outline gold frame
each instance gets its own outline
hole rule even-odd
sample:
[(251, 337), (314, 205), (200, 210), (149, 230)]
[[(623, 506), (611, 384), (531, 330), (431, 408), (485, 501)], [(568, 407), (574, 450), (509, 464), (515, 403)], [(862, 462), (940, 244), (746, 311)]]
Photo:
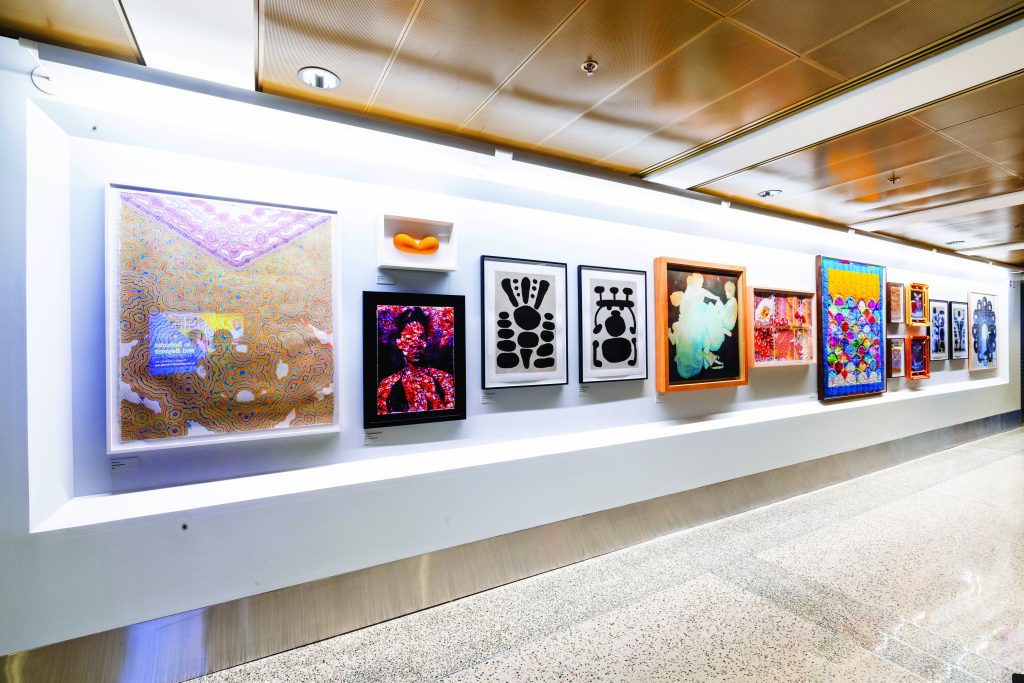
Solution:
[[(930, 326), (930, 305), (929, 286), (926, 284), (913, 282), (906, 285), (906, 296), (904, 316), (905, 325), (912, 326)], [(912, 294), (915, 290), (923, 292), (923, 318), (913, 318), (912, 313), (911, 300)]]
[[(747, 340), (748, 313), (745, 299), (747, 292), (745, 267), (725, 265), (663, 257), (657, 257), (654, 262), (655, 331), (656, 351), (656, 389), (661, 393), (746, 385), (748, 381)], [(669, 299), (667, 274), (669, 269), (686, 269), (696, 272), (706, 271), (715, 274), (727, 274), (737, 278), (737, 320), (736, 331), (739, 343), (738, 356), (740, 368), (739, 376), (734, 379), (696, 381), (673, 385), (669, 383), (668, 312)]]

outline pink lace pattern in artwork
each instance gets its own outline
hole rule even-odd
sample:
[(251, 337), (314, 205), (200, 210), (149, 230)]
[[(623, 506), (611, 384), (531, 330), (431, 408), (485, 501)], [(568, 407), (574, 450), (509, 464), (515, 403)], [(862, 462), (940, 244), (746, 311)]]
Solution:
[(242, 268), (329, 221), (331, 216), (322, 213), (272, 206), (186, 196), (122, 191), (121, 200), (173, 231), (232, 268)]

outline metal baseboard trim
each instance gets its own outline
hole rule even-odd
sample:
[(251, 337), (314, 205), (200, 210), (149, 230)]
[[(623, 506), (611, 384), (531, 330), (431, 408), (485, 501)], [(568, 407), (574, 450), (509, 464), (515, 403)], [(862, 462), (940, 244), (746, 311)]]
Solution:
[(76, 681), (158, 683), (176, 683), (381, 622), (659, 537), (844, 481), (1022, 425), (1019, 410), (608, 510), (602, 511), (295, 586), (0, 657), (0, 683)]

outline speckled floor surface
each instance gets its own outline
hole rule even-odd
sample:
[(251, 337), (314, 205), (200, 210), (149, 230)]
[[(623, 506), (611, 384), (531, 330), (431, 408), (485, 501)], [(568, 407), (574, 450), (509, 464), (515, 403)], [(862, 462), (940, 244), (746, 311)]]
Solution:
[(1012, 672), (1024, 669), (1024, 431), (1015, 430), (864, 477), (362, 630), (204, 677), (207, 683), (329, 681), (510, 681), (1010, 681)]

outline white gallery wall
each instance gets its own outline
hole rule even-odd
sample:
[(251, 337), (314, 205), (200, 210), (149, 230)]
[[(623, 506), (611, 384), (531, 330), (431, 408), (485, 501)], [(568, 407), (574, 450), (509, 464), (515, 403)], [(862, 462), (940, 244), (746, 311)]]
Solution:
[[(1006, 270), (861, 236), (835, 232), (487, 156), (128, 79), (52, 64), (60, 96), (43, 95), (28, 80), (31, 62), (15, 42), (0, 39), (1, 200), (0, 313), (8, 329), (0, 380), (7, 389), (0, 417), (0, 654), (141, 621), (1019, 409), (1018, 293)], [(140, 452), (136, 469), (113, 471), (105, 446), (104, 190), (110, 182), (338, 211), (336, 247), (340, 255), (339, 321), (341, 433)], [(648, 270), (649, 323), (653, 325), (652, 260), (664, 256), (747, 267), (748, 285), (814, 291), (816, 254), (886, 265), (890, 281), (928, 283), (932, 298), (966, 301), (968, 290), (999, 294), (999, 369), (969, 374), (966, 361), (936, 361), (929, 381), (890, 380), (885, 396), (822, 404), (816, 400), (816, 367), (751, 369), (747, 386), (661, 395), (654, 392), (654, 330), (648, 339), (649, 381), (578, 385), (576, 267), (580, 264)], [(468, 420), (390, 428), (368, 435), (362, 430), (362, 292), (370, 289), (466, 295)], [(480, 255), (567, 262), (569, 289), (569, 385), (480, 391)], [(385, 214), (454, 222), (459, 235), (458, 271), (448, 274), (376, 269), (376, 233)]]

